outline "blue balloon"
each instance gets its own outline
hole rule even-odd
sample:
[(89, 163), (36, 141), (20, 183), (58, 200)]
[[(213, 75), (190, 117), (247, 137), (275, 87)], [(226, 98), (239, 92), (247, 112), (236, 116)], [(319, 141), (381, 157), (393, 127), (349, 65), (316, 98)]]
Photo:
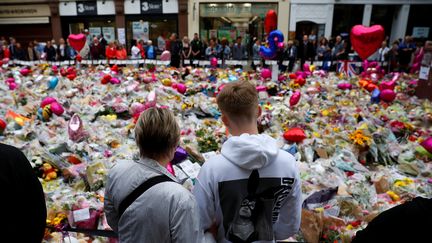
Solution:
[(50, 79), (48, 83), (48, 89), (52, 90), (53, 89), (57, 86), (59, 79), (56, 77), (54, 77)]
[(373, 90), (371, 97), (371, 102), (374, 103), (379, 103), (380, 99), (380, 90), (378, 89), (374, 89), (376, 90)]
[(268, 43), (269, 43), (269, 47), (261, 46), (260, 49), (260, 56), (264, 58), (265, 59), (273, 59), (276, 55), (276, 54), (278, 47), (278, 43), (283, 43), (284, 41), (284, 37), (282, 32), (278, 30), (273, 30), (269, 35), (267, 39)]

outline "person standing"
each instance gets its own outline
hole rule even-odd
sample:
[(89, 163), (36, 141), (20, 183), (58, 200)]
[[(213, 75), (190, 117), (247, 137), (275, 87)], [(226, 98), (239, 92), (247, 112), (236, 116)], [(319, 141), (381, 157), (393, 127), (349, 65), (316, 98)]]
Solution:
[(166, 50), (166, 43), (165, 36), (162, 32), (161, 35), (158, 36), (157, 41), (157, 46), (159, 51), (162, 52)]
[(232, 52), (234, 61), (235, 60), (246, 60), (247, 58), (247, 53), (246, 46), (242, 45), (242, 37), (240, 36), (238, 37), (237, 37), (235, 45), (233, 46), (233, 50)]
[(26, 52), (24, 48), (22, 48), (21, 43), (16, 43), (15, 55), (15, 59), (20, 60), (27, 60), (27, 56)]
[(378, 60), (379, 62), (383, 62), (387, 61), (388, 57), (388, 53), (390, 50), (388, 46), (387, 48), (387, 42), (385, 41), (383, 41), (381, 46), (378, 51)]
[(398, 50), (399, 46), (399, 45), (398, 41), (394, 41), (391, 48), (388, 53), (388, 72), (392, 72), (398, 70), (399, 54)]
[(58, 47), (57, 49), (57, 53), (59, 61), (63, 61), (68, 60), (70, 59), (69, 54), (70, 51), (67, 49), (69, 48), (67, 44), (66, 44), (64, 39), (62, 38), (60, 38)]
[(110, 41), (108, 45), (105, 50), (105, 55), (107, 59), (107, 60), (111, 60), (116, 59), (116, 47), (114, 41)]
[(34, 40), (33, 43), (37, 56), (38, 59), (41, 59), (41, 56), (44, 52), (44, 46), (36, 40)]
[(411, 60), (412, 55), (416, 48), (415, 44), (411, 36), (406, 36), (404, 41), (398, 46), (400, 70), (402, 72), (408, 72), (409, 70), (409, 64)]
[(49, 61), (56, 61), (56, 53), (57, 55), (56, 49), (52, 46), (51, 41), (47, 41), (46, 45), (44, 49), (45, 55), (46, 53), (46, 60)]
[(170, 45), (171, 61), (170, 65), (173, 67), (179, 68), (180, 66), (181, 53), (182, 49), (182, 45), (178, 38), (177, 34), (173, 33), (170, 38)]
[(16, 39), (12, 37), (10, 39), (9, 51), (10, 53), (10, 58), (11, 60), (16, 59)]
[(166, 168), (168, 163), (172, 160), (180, 139), (180, 129), (173, 114), (170, 110), (161, 108), (150, 108), (141, 113), (135, 128), (135, 140), (139, 149), (140, 157), (137, 161), (122, 160), (117, 162), (109, 172), (106, 187), (104, 207), (108, 223), (114, 231), (118, 233), (120, 242), (156, 242), (161, 243), (178, 242), (199, 243), (203, 242), (203, 232), (199, 226), (199, 217), (197, 205), (194, 197), (188, 190), (178, 183), (177, 178), (170, 174)]
[(287, 44), (287, 48), (285, 53), (285, 57), (286, 55), (288, 62), (289, 60), (288, 67), (288, 71), (291, 72), (292, 72), (293, 68), (297, 58), (297, 48), (292, 40), (289, 40)]
[(308, 35), (304, 35), (303, 37), (303, 41), (301, 42), (300, 43), (298, 51), (298, 55), (301, 61), (301, 70), (303, 70), (304, 63), (307, 61), (313, 61), (313, 59), (315, 55), (315, 53), (313, 45), (309, 40)]
[(38, 60), (38, 56), (32, 41), (30, 41), (27, 48), (27, 58), (29, 61), (33, 61)]
[(185, 60), (189, 60), (189, 64), (187, 65), (190, 65), (190, 60), (192, 53), (192, 48), (190, 44), (189, 40), (187, 36), (186, 35), (183, 39), (182, 48), (182, 53), (183, 66), (187, 66), (185, 64)]
[(0, 208), (5, 209), (2, 213), (2, 217), (5, 223), (0, 230), (2, 234), (1, 242), (19, 242), (38, 243), (42, 242), (45, 231), (47, 212), (45, 202), (45, 196), (42, 187), (29, 162), (25, 155), (18, 149), (9, 145), (0, 143), (0, 176), (0, 190), (4, 196), (0, 202)]
[(2, 59), (5, 58), (10, 59), (10, 50), (7, 42), (6, 39), (3, 43), (2, 48), (1, 46), (2, 50)]
[(146, 49), (144, 40), (140, 39), (138, 42), (137, 47), (139, 48), (141, 57), (143, 59), (147, 58), (146, 57), (146, 53), (145, 49)]
[(195, 33), (194, 36), (194, 38), (191, 43), (192, 49), (192, 60), (197, 60), (201, 59), (202, 55), (202, 52), (203, 44), (199, 38), (197, 33)]
[(336, 39), (336, 41), (332, 50), (332, 59), (335, 60), (344, 60), (346, 55), (345, 56), (345, 52), (346, 52), (344, 43), (342, 40), (341, 36), (337, 36)]
[(104, 50), (102, 46), (99, 42), (99, 39), (96, 37), (94, 37), (93, 40), (93, 42), (90, 48), (90, 54), (92, 59), (95, 60), (103, 59), (105, 58), (104, 54)]
[(122, 44), (118, 44), (116, 50), (116, 59), (119, 60), (126, 60), (127, 58), (127, 54), (126, 50)]
[(256, 67), (255, 62), (261, 60), (260, 52), (261, 44), (260, 40), (258, 38), (254, 38), (254, 43), (252, 49), (252, 64), (251, 66), (255, 71)]
[(152, 60), (156, 59), (156, 55), (155, 46), (154, 48), (153, 44), (151, 40), (148, 40), (146, 50), (146, 54), (147, 58)]
[(141, 57), (140, 50), (137, 45), (137, 41), (134, 39), (132, 39), (131, 42), (131, 59), (140, 59)]
[(217, 48), (216, 45), (216, 38), (211, 38), (210, 41), (209, 45), (206, 49), (205, 54), (208, 60), (211, 60), (213, 58), (217, 58), (218, 54)]
[(300, 226), (302, 198), (300, 177), (295, 158), (286, 151), (279, 149), (276, 139), (264, 134), (258, 134), (257, 120), (261, 113), (256, 87), (247, 81), (230, 83), (224, 86), (217, 98), (217, 104), (222, 114), (221, 119), (232, 136), (222, 145), (221, 153), (212, 157), (203, 164), (195, 183), (193, 190), (199, 208), (201, 229), (205, 231), (215, 225), (217, 226), (217, 242), (244, 242), (267, 241), (272, 242), (286, 239), (298, 232)]

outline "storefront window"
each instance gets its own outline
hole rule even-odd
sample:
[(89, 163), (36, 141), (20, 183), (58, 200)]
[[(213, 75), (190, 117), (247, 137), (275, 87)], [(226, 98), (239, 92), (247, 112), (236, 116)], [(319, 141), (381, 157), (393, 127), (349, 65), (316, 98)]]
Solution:
[(333, 23), (333, 29), (332, 33), (333, 37), (345, 33), (347, 34), (350, 33), (352, 27), (359, 24), (362, 24), (363, 17), (364, 5), (362, 4), (355, 5), (345, 4), (337, 4), (334, 6)]
[(108, 42), (113, 41), (117, 38), (116, 35), (116, 31), (114, 17), (93, 17), (93, 16), (86, 19), (81, 17), (79, 19), (75, 17), (69, 18), (66, 17), (62, 18), (62, 24), (63, 34), (66, 38), (70, 34), (82, 33), (84, 29), (88, 29), (91, 37), (95, 37), (101, 35), (103, 35)]
[(393, 5), (373, 5), (372, 10), (370, 25), (370, 26), (375, 25), (382, 25), (385, 31), (386, 37), (390, 36), (393, 21), (393, 17), (395, 12), (395, 6)]
[(200, 4), (200, 32), (201, 38), (206, 39), (214, 37), (219, 39), (226, 38), (231, 42), (239, 36), (243, 37), (244, 44), (248, 43), (252, 37), (257, 37), (261, 39), (264, 37), (264, 19), (268, 10), (273, 10), (277, 11), (278, 5), (277, 3), (207, 3), (205, 4)]
[[(130, 49), (130, 44), (132, 39), (139, 40), (145, 40), (143, 41), (151, 40), (154, 46), (157, 46), (158, 42), (157, 43), (158, 37), (162, 36), (164, 39), (168, 39), (172, 33), (178, 33), (178, 29), (177, 24), (178, 17), (176, 14), (170, 15), (164, 14), (166, 15), (154, 16), (133, 16), (128, 18), (126, 22), (126, 33), (127, 45)], [(183, 38), (182, 36), (178, 38)]]

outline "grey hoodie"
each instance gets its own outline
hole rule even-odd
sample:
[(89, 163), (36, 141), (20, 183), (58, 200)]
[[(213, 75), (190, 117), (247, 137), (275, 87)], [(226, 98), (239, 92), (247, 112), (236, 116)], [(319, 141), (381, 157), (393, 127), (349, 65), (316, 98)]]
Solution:
[[(241, 208), (242, 201), (248, 196), (247, 183), (253, 169), (257, 169), (260, 177), (258, 189), (258, 193), (263, 192), (272, 188), (283, 186), (283, 190), (276, 191), (272, 202), (266, 211), (272, 219), (272, 229), (266, 230), (271, 232), (260, 232), (259, 235), (270, 235), (270, 241), (287, 239), (299, 230), (301, 213), (301, 185), (297, 168), (295, 164), (295, 160), (291, 154), (279, 149), (275, 140), (267, 135), (255, 135), (244, 134), (229, 138), (222, 146), (221, 154), (210, 158), (202, 167), (193, 191), (198, 204), (201, 219), (200, 224), (203, 230), (208, 229), (215, 222), (218, 226), (218, 242), (228, 242), (227, 232), (233, 224), (234, 217)], [(259, 237), (259, 241), (269, 241), (268, 237)]]

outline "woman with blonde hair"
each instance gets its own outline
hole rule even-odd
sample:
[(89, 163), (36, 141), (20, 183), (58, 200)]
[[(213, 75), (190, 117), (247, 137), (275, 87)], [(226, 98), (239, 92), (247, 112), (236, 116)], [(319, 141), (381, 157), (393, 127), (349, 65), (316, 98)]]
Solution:
[[(192, 50), (189, 39), (186, 35), (183, 39), (183, 41), (182, 46), (183, 44), (182, 52), (183, 66), (185, 66), (185, 62), (185, 60), (189, 60), (191, 57)], [(188, 65), (191, 63), (187, 63), (186, 65)]]
[(140, 159), (136, 161), (118, 161), (110, 171), (108, 177), (105, 196), (105, 211), (109, 225), (118, 233), (120, 242), (192, 242), (203, 242), (203, 234), (200, 230), (197, 204), (192, 194), (181, 185), (177, 183), (177, 179), (167, 171), (166, 166), (173, 158), (180, 139), (180, 129), (172, 112), (167, 109), (157, 108), (151, 108), (141, 113), (135, 128), (135, 140), (140, 152)]

